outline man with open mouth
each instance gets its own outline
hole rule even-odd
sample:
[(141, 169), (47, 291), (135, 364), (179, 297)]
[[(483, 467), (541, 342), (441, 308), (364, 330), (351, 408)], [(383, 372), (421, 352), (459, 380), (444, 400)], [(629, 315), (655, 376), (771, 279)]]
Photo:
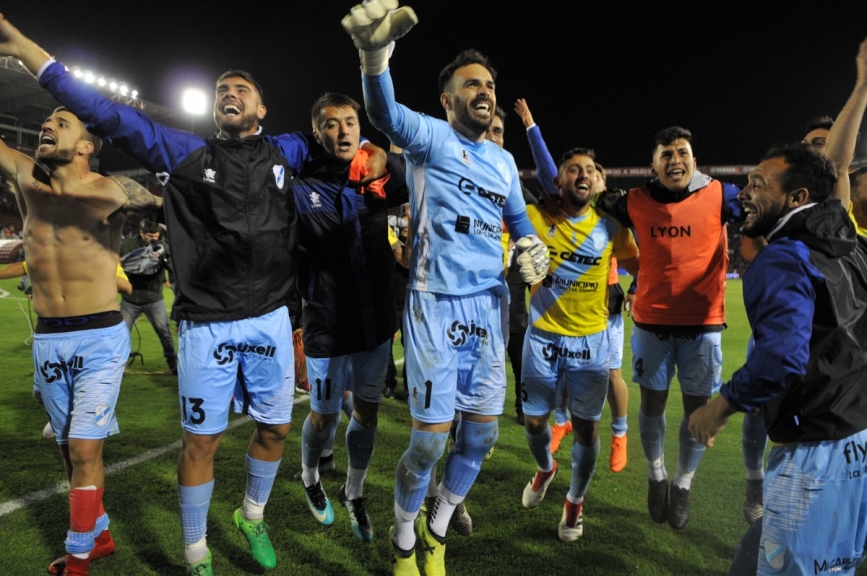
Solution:
[[(720, 333), (725, 327), (725, 276), (728, 266), (727, 223), (741, 218), (741, 207), (736, 197), (739, 188), (712, 179), (697, 170), (689, 130), (676, 126), (662, 130), (654, 137), (651, 169), (654, 177), (645, 187), (632, 189), (625, 195), (608, 194), (601, 196), (598, 205), (626, 226), (634, 228), (641, 251), (641, 267), (634, 306), (633, 353), (633, 381), (640, 385), (641, 401), (639, 416), (640, 435), (647, 462), (649, 479), (648, 510), (655, 523), (668, 523), (674, 530), (683, 530), (689, 521), (691, 481), (705, 449), (686, 430), (689, 414), (706, 403), (721, 384), (722, 356)], [(669, 390), (676, 369), (681, 388), (684, 412), (679, 431), (680, 447), (676, 475), (670, 484), (664, 462), (664, 444), (667, 425), (665, 411)]]

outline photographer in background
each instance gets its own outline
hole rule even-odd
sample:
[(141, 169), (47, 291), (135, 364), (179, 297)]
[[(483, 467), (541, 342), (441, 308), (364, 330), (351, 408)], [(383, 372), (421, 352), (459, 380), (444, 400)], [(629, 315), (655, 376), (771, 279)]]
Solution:
[[(121, 312), (127, 327), (131, 330), (138, 316), (144, 312), (160, 339), (168, 367), (174, 375), (178, 374), (178, 362), (170, 329), (163, 296), (163, 286), (172, 287), (172, 273), (167, 242), (161, 238), (160, 225), (153, 221), (141, 220), (138, 236), (129, 238), (122, 243), (120, 250), (121, 264), (133, 288), (132, 294), (122, 294)], [(167, 281), (166, 272), (170, 275)]]

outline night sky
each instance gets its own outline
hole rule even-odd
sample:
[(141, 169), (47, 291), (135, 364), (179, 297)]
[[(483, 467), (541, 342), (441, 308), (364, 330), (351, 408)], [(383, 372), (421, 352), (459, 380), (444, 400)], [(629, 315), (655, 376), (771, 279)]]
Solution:
[[(821, 114), (836, 116), (850, 93), (855, 80), (854, 56), (867, 31), (867, 5), (863, 2), (809, 3), (810, 9), (761, 7), (757, 13), (735, 11), (732, 4), (671, 2), (636, 6), (632, 3), (531, 1), (523, 11), (499, 2), (424, 0), (410, 2), (421, 22), (398, 44), (391, 65), (398, 101), (418, 111), (444, 118), (436, 88), (437, 72), (462, 49), (473, 47), (488, 55), (498, 71), (497, 102), (511, 113), (506, 122), (506, 147), (515, 155), (519, 168), (532, 168), (532, 160), (519, 118), (511, 110), (516, 97), (525, 97), (555, 157), (572, 146), (593, 147), (606, 166), (648, 165), (653, 133), (675, 123), (691, 129), (698, 164), (754, 164), (771, 143), (801, 139), (805, 122)], [(352, 3), (327, 0), (300, 2), (178, 2), (63, 2), (41, 7), (22, 1), (4, 6), (4, 15), (67, 66), (78, 65), (126, 80), (146, 99), (169, 106), (179, 106), (181, 87), (194, 84), (211, 93), (214, 79), (227, 68), (245, 68), (263, 84), (268, 115), (263, 123), (269, 134), (310, 129), (310, 105), (324, 90), (339, 91), (362, 100), (357, 54), (339, 22)], [(387, 141), (364, 121), (363, 134), (383, 146)], [(211, 133), (212, 121), (206, 116), (195, 123), (199, 134)], [(867, 155), (867, 142), (861, 141), (858, 156)]]

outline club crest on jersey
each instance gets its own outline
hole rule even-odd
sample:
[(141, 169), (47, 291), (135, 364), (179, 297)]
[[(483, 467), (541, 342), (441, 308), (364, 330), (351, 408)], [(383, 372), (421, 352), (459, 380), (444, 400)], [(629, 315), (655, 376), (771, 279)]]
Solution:
[(461, 149), (461, 159), (464, 164), (468, 166), (472, 166), (472, 164), (468, 151), (465, 149)]
[(274, 165), (272, 168), (278, 188), (283, 189), (284, 182), (285, 170), (283, 166), (279, 165)]
[(105, 426), (108, 422), (110, 418), (112, 410), (111, 407), (102, 405), (96, 405), (94, 411), (95, 424), (100, 427)]
[(591, 238), (593, 246), (596, 251), (600, 251), (604, 248), (606, 241), (606, 235), (601, 232), (597, 230), (591, 234)]
[(774, 542), (769, 539), (765, 539), (763, 543), (767, 562), (774, 569), (779, 570), (785, 565), (786, 549), (782, 546)]
[(412, 398), (413, 404), (417, 406), (419, 406), (419, 392), (418, 387), (413, 387)]
[(210, 168), (205, 168), (203, 174), (203, 181), (207, 183), (215, 183), (216, 175), (216, 171)]
[(555, 238), (556, 236), (556, 224), (552, 224), (549, 228), (547, 235), (550, 238)]
[(311, 204), (313, 208), (321, 208), (321, 198), (319, 193), (312, 191), (309, 197)]

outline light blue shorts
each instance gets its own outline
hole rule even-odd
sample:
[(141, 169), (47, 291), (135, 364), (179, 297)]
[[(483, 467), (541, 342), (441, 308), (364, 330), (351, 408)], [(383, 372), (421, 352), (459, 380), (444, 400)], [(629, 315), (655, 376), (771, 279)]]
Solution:
[(340, 410), (345, 389), (351, 391), (355, 397), (371, 403), (380, 403), (382, 395), (392, 340), (388, 339), (371, 352), (361, 352), (329, 358), (306, 358), (309, 382), (311, 387), (310, 396), (311, 409), (320, 414), (337, 414)]
[(665, 391), (669, 389), (676, 370), (682, 393), (687, 395), (709, 397), (719, 390), (721, 383), (722, 365), (721, 332), (694, 333), (688, 336), (660, 335), (634, 326), (632, 337), (633, 363), (633, 381), (646, 388), (658, 391)]
[(568, 394), (570, 412), (576, 417), (589, 421), (598, 421), (601, 416), (608, 388), (609, 370), (609, 336), (606, 330), (590, 335), (577, 337), (560, 335), (531, 327), (525, 334), (522, 363), (522, 389), (523, 413), (533, 416), (543, 416), (549, 414), (560, 402), (564, 381)]
[(405, 354), (412, 416), (424, 423), (443, 423), (452, 421), (456, 410), (481, 415), (500, 415), (503, 410), (506, 387), (505, 364), (505, 350), (501, 325), (501, 299), (489, 290), (466, 296), (452, 296), (409, 290), (404, 315)]
[(34, 388), (40, 395), (59, 444), (67, 444), (69, 439), (102, 439), (119, 432), (115, 410), (126, 360), (130, 351), (129, 329), (121, 322), (115, 326), (61, 333), (35, 334), (32, 350), (34, 361)]
[(609, 347), (610, 351), (608, 368), (611, 370), (622, 368), (622, 364), (624, 344), (624, 321), (622, 313), (615, 315), (609, 315), (608, 322)]
[(291, 421), (294, 390), (294, 365), (290, 322), (286, 306), (261, 316), (235, 321), (201, 323), (183, 320), (179, 325), (179, 396), (182, 429), (201, 435), (221, 433), (228, 426), (229, 405), (234, 397), (234, 412), (248, 414), (257, 422), (267, 424), (284, 424)]
[(764, 512), (758, 562), (758, 575), (799, 574), (853, 574), (864, 557), (864, 548), (867, 535), (867, 430), (841, 440), (804, 443), (773, 447), (769, 454), (767, 472), (764, 481)]

